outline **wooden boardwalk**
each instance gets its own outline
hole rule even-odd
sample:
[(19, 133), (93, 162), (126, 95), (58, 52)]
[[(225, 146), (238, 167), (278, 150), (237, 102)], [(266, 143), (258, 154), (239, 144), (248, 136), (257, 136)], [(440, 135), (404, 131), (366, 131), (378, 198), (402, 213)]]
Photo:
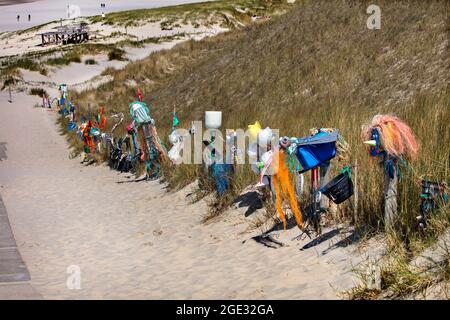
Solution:
[(41, 36), (42, 46), (53, 44), (63, 44), (80, 43), (89, 40), (89, 29), (88, 25), (84, 23), (74, 24), (56, 27), (56, 31), (51, 31), (37, 34)]
[(37, 293), (30, 283), (30, 276), (27, 267), (23, 261), (16, 244), (13, 233), (11, 229), (6, 209), (0, 194), (0, 300), (11, 299), (42, 299), (41, 295)]

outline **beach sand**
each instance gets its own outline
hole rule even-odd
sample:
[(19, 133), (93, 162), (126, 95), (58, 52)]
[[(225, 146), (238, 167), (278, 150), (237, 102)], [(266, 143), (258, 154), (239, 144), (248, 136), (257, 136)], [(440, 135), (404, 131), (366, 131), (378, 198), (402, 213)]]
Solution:
[(0, 0), (0, 6), (6, 6), (17, 5), (27, 3), (33, 2), (36, 0)]
[[(6, 0), (2, 0), (0, 3), (1, 8), (0, 13), (0, 32), (19, 30), (29, 28), (52, 21), (58, 21), (67, 17), (67, 5), (77, 5), (80, 9), (81, 16), (88, 16), (99, 15), (103, 12), (106, 14), (113, 12), (149, 8), (177, 5), (187, 3), (202, 2), (202, 0), (132, 0), (125, 1), (119, 0), (98, 1), (84, 0), (72, 0), (69, 2), (64, 2), (57, 0), (14, 1)], [(107, 8), (101, 8), (99, 3), (105, 3)], [(28, 14), (31, 14), (31, 20), (28, 22)], [(17, 15), (20, 15), (20, 20), (17, 22)]]
[[(124, 40), (141, 40), (149, 38), (176, 37), (199, 40), (207, 36), (213, 36), (221, 32), (229, 30), (218, 25), (212, 25), (196, 27), (188, 23), (173, 28), (173, 30), (162, 30), (159, 22), (153, 22), (143, 23), (138, 26), (126, 28), (127, 35), (125, 35), (125, 28), (118, 26), (112, 26), (100, 23), (94, 23), (89, 26), (91, 31), (96, 32), (96, 38), (93, 38), (88, 42), (102, 44), (112, 44)], [(39, 33), (54, 31), (54, 28), (60, 25), (59, 21), (42, 26), (39, 30), (35, 30), (20, 32), (6, 32), (0, 35), (0, 57), (7, 57), (59, 48), (68, 46), (57, 45), (41, 46), (41, 40)], [(142, 48), (134, 48), (138, 56), (142, 57), (138, 52), (146, 50)], [(64, 21), (64, 25), (69, 24), (71, 21)]]
[[(355, 246), (332, 246), (345, 235), (338, 235), (306, 250), (299, 249), (310, 240), (292, 240), (299, 232), (295, 229), (275, 233), (287, 245), (274, 250), (252, 239), (260, 230), (248, 230), (248, 222), (244, 215), (245, 208), (229, 210), (219, 221), (205, 225), (200, 222), (207, 209), (204, 201), (192, 204), (185, 198), (189, 188), (178, 192), (167, 192), (159, 182), (137, 182), (128, 174), (120, 174), (104, 166), (83, 166), (78, 159), (69, 159), (68, 145), (55, 124), (56, 114), (45, 109), (31, 107), (40, 99), (21, 93), (13, 93), (13, 103), (7, 103), (7, 92), (0, 92), (0, 142), (7, 142), (7, 159), (0, 162), (0, 191), (4, 200), (18, 247), (29, 269), (33, 286), (46, 299), (148, 298), (179, 299), (298, 299), (337, 298), (340, 291), (351, 287), (356, 279), (350, 269), (364, 258)], [(72, 265), (79, 266), (81, 271), (81, 290), (69, 290), (66, 285), (68, 275), (67, 268)]]
[[(168, 192), (160, 182), (136, 182), (132, 174), (120, 174), (104, 166), (84, 166), (79, 158), (71, 159), (68, 145), (56, 126), (57, 113), (33, 106), (41, 103), (40, 98), (21, 92), (13, 91), (13, 103), (8, 103), (8, 90), (0, 91), (0, 147), (5, 141), (7, 159), (0, 161), (0, 189), (19, 250), (30, 272), (32, 285), (45, 299), (156, 299), (332, 299), (340, 297), (340, 293), (358, 282), (351, 268), (377, 252), (341, 240), (351, 235), (351, 231), (338, 228), (324, 230), (324, 236), (315, 240), (307, 239), (297, 240), (299, 229), (272, 232), (271, 236), (285, 245), (279, 246), (259, 240), (262, 230), (251, 228), (255, 214), (246, 217), (247, 204), (243, 202), (231, 208), (217, 221), (205, 225), (201, 220), (208, 211), (205, 200), (192, 204), (187, 197), (193, 186), (177, 192)], [(105, 56), (96, 56), (99, 65), (72, 64), (52, 70), (45, 76), (22, 69), (23, 88), (42, 87), (53, 97), (57, 95), (56, 84), (63, 82), (69, 84), (69, 90), (98, 85), (102, 80), (98, 76), (107, 67), (123, 67), (126, 62), (108, 61)], [(153, 51), (171, 47), (175, 42), (126, 49), (130, 60), (141, 59)], [(81, 269), (81, 289), (68, 289), (67, 282), (71, 265)], [(158, 31), (151, 26), (144, 26), (145, 34)], [(310, 248), (301, 250), (308, 243)]]

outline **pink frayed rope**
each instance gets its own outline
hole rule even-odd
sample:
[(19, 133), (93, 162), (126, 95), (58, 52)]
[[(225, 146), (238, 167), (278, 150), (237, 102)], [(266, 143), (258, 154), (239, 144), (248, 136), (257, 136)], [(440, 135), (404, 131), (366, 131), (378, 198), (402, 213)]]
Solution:
[(419, 145), (410, 127), (398, 118), (391, 115), (377, 115), (373, 117), (370, 125), (365, 127), (364, 133), (364, 137), (366, 140), (370, 139), (372, 129), (375, 128), (379, 130), (381, 141), (381, 145), (387, 153), (396, 157), (404, 156), (410, 159), (416, 159), (419, 151)]

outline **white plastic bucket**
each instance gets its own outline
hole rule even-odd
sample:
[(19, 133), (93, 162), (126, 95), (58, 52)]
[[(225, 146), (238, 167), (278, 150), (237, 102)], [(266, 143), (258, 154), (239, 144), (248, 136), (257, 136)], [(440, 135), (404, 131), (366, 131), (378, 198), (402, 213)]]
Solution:
[(206, 111), (205, 114), (205, 124), (208, 129), (217, 129), (221, 127), (222, 117), (222, 112), (218, 111)]

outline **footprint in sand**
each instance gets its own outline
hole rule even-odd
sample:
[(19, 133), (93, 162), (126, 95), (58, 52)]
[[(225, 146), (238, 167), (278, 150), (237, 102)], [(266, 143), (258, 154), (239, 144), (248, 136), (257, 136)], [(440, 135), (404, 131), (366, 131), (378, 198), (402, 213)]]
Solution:
[(7, 142), (0, 142), (0, 161), (5, 160), (7, 159), (7, 155), (6, 153), (7, 149), (6, 144), (7, 146)]
[(261, 298), (265, 296), (265, 292), (264, 292), (263, 288), (259, 288), (252, 293), (252, 297), (257, 298)]

